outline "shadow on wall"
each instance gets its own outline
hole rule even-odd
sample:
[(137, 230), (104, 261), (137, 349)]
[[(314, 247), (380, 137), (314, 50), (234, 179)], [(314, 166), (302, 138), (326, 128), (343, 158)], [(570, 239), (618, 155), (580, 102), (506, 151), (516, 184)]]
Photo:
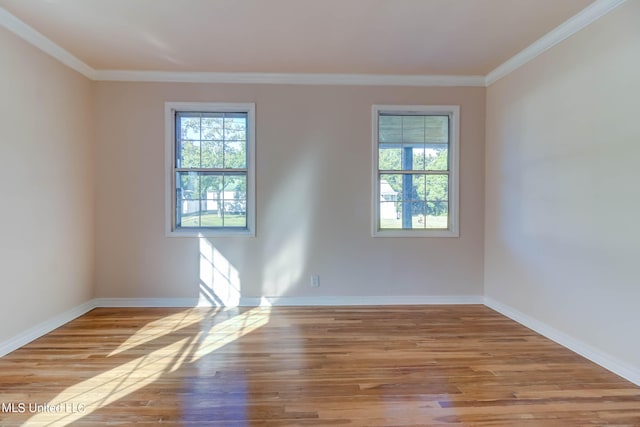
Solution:
[(310, 259), (317, 260), (312, 251), (311, 242), (319, 242), (320, 227), (314, 227), (313, 221), (322, 213), (322, 207), (333, 212), (336, 207), (324, 202), (318, 190), (320, 178), (318, 156), (305, 151), (304, 157), (290, 169), (282, 171), (280, 176), (274, 177), (276, 190), (268, 198), (269, 202), (264, 208), (260, 219), (262, 232), (255, 238), (237, 237), (226, 238), (221, 242), (200, 235), (198, 242), (198, 306), (235, 307), (251, 300), (251, 306), (258, 301), (265, 305), (267, 300), (276, 300), (281, 297), (304, 293), (306, 283), (302, 279), (309, 274)]
[[(263, 220), (264, 238), (261, 235), (262, 263), (259, 281), (259, 296), (271, 299), (298, 294), (304, 287), (302, 280), (309, 272), (311, 259), (318, 264), (318, 257), (314, 256), (312, 244), (321, 244), (322, 231), (313, 223), (319, 215), (331, 215), (337, 208), (329, 201), (324, 200), (320, 190), (320, 182), (324, 178), (320, 172), (321, 165), (325, 164), (322, 153), (315, 150), (324, 145), (320, 135), (305, 135), (303, 139), (308, 149), (302, 150), (302, 157), (291, 162), (291, 168), (283, 170), (278, 178), (276, 189), (263, 212)], [(315, 264), (314, 269), (320, 268)]]

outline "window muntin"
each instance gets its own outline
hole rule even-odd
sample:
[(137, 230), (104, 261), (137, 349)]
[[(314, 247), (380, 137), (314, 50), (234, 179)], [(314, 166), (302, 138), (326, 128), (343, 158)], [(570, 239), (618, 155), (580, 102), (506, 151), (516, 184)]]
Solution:
[(175, 228), (197, 228), (201, 227), (224, 228), (230, 228), (234, 227), (246, 229), (247, 225), (246, 216), (246, 172), (232, 173), (214, 173), (208, 172), (178, 171), (176, 175), (176, 191), (177, 195)]
[(170, 152), (170, 178), (169, 235), (199, 235), (210, 236), (236, 234), (253, 234), (254, 224), (253, 158), (254, 114), (254, 104), (201, 104), (167, 103), (167, 120), (171, 120), (172, 134)]
[(374, 156), (375, 171), (374, 176), (374, 236), (457, 236), (457, 119), (458, 107), (406, 106), (374, 106), (373, 112)]

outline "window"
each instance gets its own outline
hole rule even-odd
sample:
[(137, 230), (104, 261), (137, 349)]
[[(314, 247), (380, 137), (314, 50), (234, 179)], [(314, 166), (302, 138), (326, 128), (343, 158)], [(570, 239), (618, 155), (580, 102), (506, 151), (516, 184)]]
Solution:
[(185, 103), (165, 103), (166, 136), (166, 211), (168, 236), (200, 236), (255, 235), (254, 150), (255, 104)]
[(373, 150), (374, 166), (373, 189), (373, 235), (394, 237), (407, 236), (458, 237), (458, 126), (459, 106), (393, 106), (373, 105)]

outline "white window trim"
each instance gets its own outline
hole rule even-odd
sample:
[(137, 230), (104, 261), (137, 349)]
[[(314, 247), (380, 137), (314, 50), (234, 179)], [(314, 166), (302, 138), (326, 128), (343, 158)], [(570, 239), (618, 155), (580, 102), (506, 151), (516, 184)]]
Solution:
[[(256, 209), (255, 174), (255, 103), (214, 103), (192, 102), (165, 102), (165, 236), (170, 237), (198, 237), (255, 236)], [(175, 111), (212, 112), (246, 112), (248, 120), (247, 139), (247, 227), (242, 229), (224, 228), (211, 228), (175, 229), (175, 175), (174, 171), (175, 153)]]
[[(460, 106), (456, 105), (372, 105), (372, 144), (373, 148), (372, 179), (372, 237), (459, 237), (459, 124)], [(420, 230), (392, 229), (380, 230), (378, 224), (380, 199), (378, 177), (378, 119), (380, 113), (417, 114), (434, 115), (441, 114), (450, 116), (449, 154), (450, 158), (449, 193), (449, 230), (432, 230), (428, 229)]]

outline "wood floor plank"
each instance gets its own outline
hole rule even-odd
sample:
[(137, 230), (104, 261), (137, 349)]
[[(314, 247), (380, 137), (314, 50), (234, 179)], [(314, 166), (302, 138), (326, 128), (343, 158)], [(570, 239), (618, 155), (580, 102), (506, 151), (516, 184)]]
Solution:
[(537, 426), (640, 426), (640, 388), (481, 305), (451, 306), (219, 308), (170, 309), (96, 309), (20, 349), (0, 359), (0, 426), (124, 426), (128, 425), (207, 426)]

